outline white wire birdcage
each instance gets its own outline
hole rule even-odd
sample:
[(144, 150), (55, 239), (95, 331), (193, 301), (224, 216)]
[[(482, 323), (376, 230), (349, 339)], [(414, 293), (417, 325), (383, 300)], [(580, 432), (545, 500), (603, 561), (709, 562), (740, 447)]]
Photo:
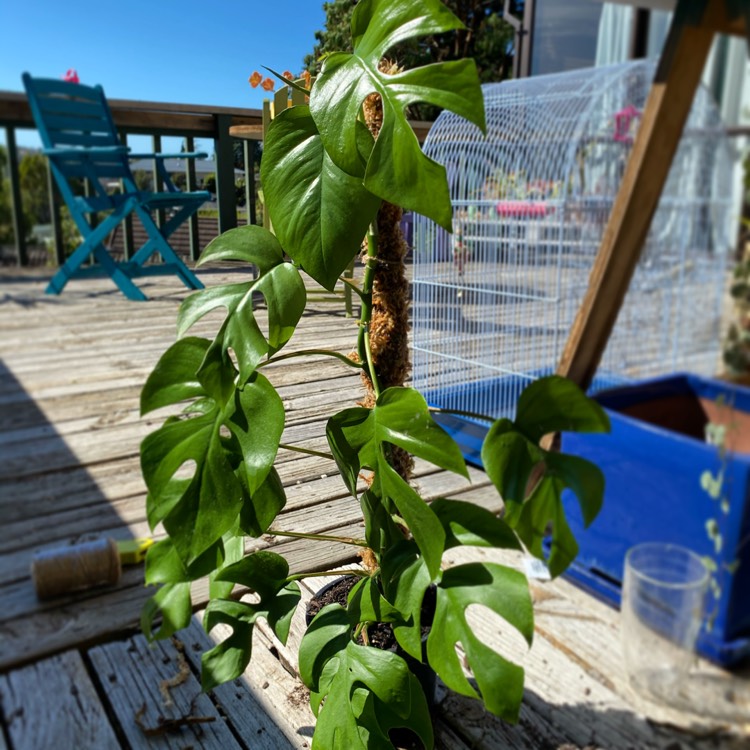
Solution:
[[(554, 372), (583, 296), (653, 77), (654, 63), (640, 61), (483, 86), (488, 136), (453, 113), (443, 112), (431, 129), (424, 146), (425, 153), (447, 167), (453, 210), (453, 236), (421, 216), (414, 221), (413, 284), (413, 382), (435, 407), (512, 418), (518, 396), (531, 379)], [(699, 88), (640, 261), (592, 387), (592, 392), (636, 379), (684, 370), (711, 375), (718, 369), (720, 347), (720, 319), (732, 223), (732, 155), (716, 108), (707, 92)]]

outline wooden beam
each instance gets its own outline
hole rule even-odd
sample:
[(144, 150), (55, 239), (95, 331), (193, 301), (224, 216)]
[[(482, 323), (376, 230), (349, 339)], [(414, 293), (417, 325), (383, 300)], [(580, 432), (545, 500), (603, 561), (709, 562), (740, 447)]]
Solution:
[(708, 20), (724, 15), (724, 0), (708, 0), (702, 20), (698, 25), (691, 25), (680, 12), (693, 0), (682, 0), (672, 24), (661, 61), (644, 110), (640, 127), (590, 277), (588, 290), (571, 329), (557, 372), (586, 389), (592, 381), (630, 283), (672, 163), (714, 36), (713, 24)]

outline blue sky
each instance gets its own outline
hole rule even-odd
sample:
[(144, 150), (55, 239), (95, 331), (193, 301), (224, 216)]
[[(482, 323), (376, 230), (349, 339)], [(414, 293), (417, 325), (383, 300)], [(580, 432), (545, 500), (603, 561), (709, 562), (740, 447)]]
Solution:
[[(323, 0), (221, 0), (211, 3), (188, 0), (127, 0), (121, 3), (102, 0), (0, 0), (0, 27), (3, 31), (0, 47), (0, 89), (22, 91), (21, 73), (27, 71), (36, 76), (62, 77), (70, 67), (77, 70), (82, 83), (101, 84), (110, 98), (258, 108), (267, 94), (260, 89), (253, 90), (247, 82), (250, 73), (264, 65), (280, 70), (300, 71), (304, 56), (313, 51), (314, 32), (324, 26)], [(19, 144), (37, 145), (38, 141), (19, 130)]]

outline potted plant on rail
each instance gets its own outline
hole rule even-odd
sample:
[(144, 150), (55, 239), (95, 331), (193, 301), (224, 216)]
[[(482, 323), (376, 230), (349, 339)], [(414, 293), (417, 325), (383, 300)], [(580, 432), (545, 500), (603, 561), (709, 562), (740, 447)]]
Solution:
[[(401, 655), (369, 646), (367, 635), (376, 622), (389, 624), (402, 651), (418, 662), (425, 660), (450, 689), (481, 699), (489, 710), (510, 721), (517, 719), (523, 688), (523, 670), (479, 641), (468, 626), (465, 609), (481, 603), (505, 618), (530, 644), (533, 631), (532, 604), (524, 575), (500, 564), (476, 562), (443, 569), (444, 552), (459, 545), (520, 549), (522, 544), (541, 558), (542, 538), (551, 525), (553, 544), (547, 563), (555, 576), (574, 558), (577, 549), (560, 508), (563, 487), (573, 488), (589, 521), (598, 513), (603, 487), (601, 472), (585, 460), (545, 451), (538, 445), (543, 436), (563, 430), (606, 431), (605, 413), (568, 381), (553, 377), (534, 382), (521, 397), (515, 421), (494, 420), (482, 450), (486, 469), (506, 503), (504, 518), (469, 503), (444, 498), (427, 505), (408, 481), (408, 453), (468, 477), (460, 449), (433, 419), (424, 398), (411, 388), (383, 384), (373, 353), (373, 282), (381, 257), (375, 216), (384, 202), (424, 213), (450, 231), (451, 209), (444, 169), (423, 155), (404, 115), (404, 107), (417, 100), (449, 108), (484, 129), (483, 100), (473, 61), (447, 62), (407, 71), (381, 70), (380, 61), (394, 44), (422, 35), (450, 32), (462, 24), (439, 0), (361, 0), (352, 19), (354, 53), (329, 55), (309, 92), (309, 103), (279, 112), (268, 129), (261, 170), (266, 203), (276, 234), (254, 225), (229, 231), (212, 242), (200, 262), (232, 259), (256, 265), (258, 278), (205, 290), (186, 299), (178, 313), (178, 341), (164, 353), (142, 391), (142, 412), (188, 401), (182, 416), (171, 417), (142, 443), (142, 469), (148, 489), (148, 518), (152, 527), (162, 524), (167, 536), (150, 549), (146, 564), (146, 582), (161, 585), (142, 613), (146, 634), (167, 637), (190, 623), (190, 582), (208, 575), (212, 584), (203, 625), (229, 624), (233, 635), (203, 655), (202, 678), (205, 690), (242, 674), (250, 660), (253, 627), (263, 617), (282, 641), (286, 639), (305, 571), (291, 575), (286, 559), (265, 548), (244, 556), (245, 539), (264, 536), (285, 504), (284, 489), (274, 465), (285, 420), (283, 403), (263, 370), (268, 363), (312, 353), (280, 354), (305, 310), (306, 293), (300, 269), (331, 290), (367, 236), (362, 287), (353, 285), (363, 304), (355, 355), (323, 352), (362, 372), (372, 385), (372, 401), (332, 414), (326, 426), (330, 457), (363, 515), (363, 538), (338, 540), (363, 553), (363, 565), (348, 571), (359, 579), (346, 604), (326, 605), (311, 622), (301, 643), (299, 673), (309, 689), (317, 722), (312, 748), (390, 748), (390, 730), (406, 726), (431, 748), (432, 728), (423, 689)], [(227, 313), (213, 340), (185, 335), (194, 323), (219, 306)], [(379, 93), (383, 124), (375, 139), (361, 117), (363, 101)], [(420, 613), (427, 590), (435, 595), (433, 627), (423, 654)], [(267, 327), (262, 331), (252, 306), (253, 292), (261, 292), (267, 305)], [(235, 585), (256, 592), (255, 602), (238, 601), (232, 595)], [(473, 679), (468, 677), (455, 650), (460, 642)], [(152, 626), (157, 615), (163, 620), (155, 635)]]

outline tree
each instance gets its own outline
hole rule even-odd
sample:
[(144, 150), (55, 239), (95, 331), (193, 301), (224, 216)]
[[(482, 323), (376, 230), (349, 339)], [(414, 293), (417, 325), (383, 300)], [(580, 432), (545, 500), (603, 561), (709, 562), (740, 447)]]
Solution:
[(0, 244), (10, 243), (11, 245), (14, 241), (14, 233), (12, 223), (12, 217), (9, 181), (6, 174), (8, 160), (6, 148), (0, 145)]
[(40, 153), (26, 153), (19, 163), (19, 180), (21, 192), (25, 227), (28, 233), (35, 224), (47, 224), (51, 222), (48, 186), (48, 173), (47, 158)]
[[(413, 39), (397, 47), (389, 53), (401, 67), (410, 69), (432, 63), (471, 57), (475, 59), (481, 82), (500, 81), (510, 77), (512, 70), (513, 28), (501, 18), (505, 0), (446, 0), (445, 4), (460, 18), (466, 28), (459, 31)], [(321, 60), (334, 51), (351, 51), (350, 24), (352, 14), (358, 0), (334, 0), (323, 4), (326, 15), (326, 28), (315, 33), (316, 42), (313, 52), (305, 57), (304, 65), (314, 76), (318, 72)], [(411, 116), (420, 119), (433, 119), (437, 112), (434, 108), (418, 107), (410, 112)]]

